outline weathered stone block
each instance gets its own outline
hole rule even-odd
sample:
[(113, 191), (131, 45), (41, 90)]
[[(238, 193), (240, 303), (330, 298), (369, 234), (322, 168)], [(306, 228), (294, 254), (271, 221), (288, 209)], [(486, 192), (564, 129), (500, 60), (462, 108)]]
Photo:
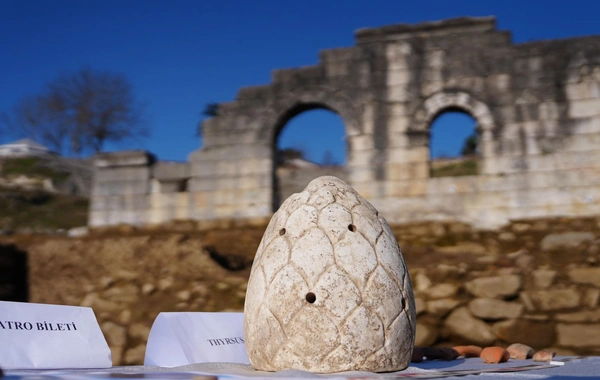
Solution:
[(600, 133), (600, 117), (590, 117), (588, 118), (574, 119), (573, 121), (574, 129), (574, 133), (579, 134), (596, 134)]
[(108, 153), (100, 153), (93, 157), (96, 168), (103, 168), (125, 166), (149, 166), (155, 159), (153, 155), (146, 151), (138, 150), (127, 150), (129, 151), (124, 151)]
[(391, 102), (405, 102), (410, 98), (410, 94), (408, 90), (405, 85), (396, 85), (387, 87), (386, 101)]
[[(593, 233), (589, 232), (566, 232), (562, 233), (557, 233), (545, 236), (540, 243), (541, 249), (546, 251), (551, 250), (565, 248), (572, 248), (577, 246), (582, 243), (587, 242), (593, 241), (595, 237)], [(582, 271), (581, 274), (585, 273), (585, 271)]]
[[(427, 81), (422, 84), (422, 90), (423, 96), (431, 96), (441, 91), (445, 88), (446, 84), (443, 80), (437, 80), (433, 81)], [(441, 76), (437, 75), (435, 76), (438, 78)]]
[(514, 319), (518, 318), (522, 315), (524, 307), (523, 305), (515, 302), (506, 302), (501, 300), (485, 298), (478, 298), (471, 301), (468, 305), (470, 312), (475, 316), (479, 318), (489, 320), (510, 319)]
[(570, 83), (565, 86), (567, 96), (570, 101), (578, 101), (591, 99), (596, 97), (592, 95), (590, 90), (592, 89), (589, 82), (585, 81), (582, 81), (577, 83)]
[(89, 213), (88, 221), (88, 225), (91, 227), (96, 227), (108, 225), (110, 224), (108, 220), (107, 214), (107, 210), (91, 210)]
[(544, 102), (539, 104), (539, 118), (542, 120), (555, 120), (559, 119), (559, 112), (557, 104), (554, 102)]
[(415, 343), (415, 347), (427, 347), (433, 345), (436, 341), (438, 337), (438, 331), (434, 326), (430, 326), (422, 323), (417, 323), (416, 332)]
[(600, 289), (592, 288), (594, 289), (587, 289), (584, 295), (583, 302), (588, 308), (594, 308), (599, 305), (600, 295)]
[(415, 301), (416, 315), (418, 315), (426, 311), (427, 309), (427, 304), (424, 298), (419, 297), (415, 297)]
[(582, 322), (586, 323), (593, 322), (600, 322), (600, 310), (584, 310), (584, 311), (569, 313), (560, 314), (556, 314), (554, 318), (558, 321), (563, 322)]
[(431, 286), (427, 291), (428, 299), (436, 299), (453, 297), (458, 293), (458, 288), (456, 285), (448, 283), (442, 283)]
[(389, 70), (387, 74), (387, 86), (391, 87), (396, 86), (405, 87), (405, 85), (411, 82), (411, 71), (407, 70)]
[(486, 323), (472, 316), (467, 307), (462, 307), (455, 310), (445, 319), (444, 324), (450, 334), (454, 335), (478, 345), (485, 346), (492, 344), (496, 338), (491, 329)]
[[(180, 192), (186, 190), (186, 182), (188, 181), (182, 180), (171, 180), (167, 181), (163, 181), (159, 182), (155, 192), (164, 193), (173, 193)], [(154, 189), (154, 184), (153, 187)]]
[(455, 299), (451, 298), (443, 298), (441, 299), (437, 299), (431, 300), (427, 302), (427, 312), (432, 315), (443, 317), (447, 315), (451, 311), (455, 309), (461, 303)]
[(580, 118), (591, 117), (600, 115), (600, 99), (596, 98), (597, 99), (590, 99), (574, 100), (570, 102), (569, 111), (569, 116), (573, 118)]
[[(353, 186), (356, 187), (366, 184), (371, 184), (374, 179), (374, 172), (372, 167), (359, 167), (357, 168), (353, 168), (349, 170), (348, 175), (349, 182), (353, 183)], [(356, 189), (362, 194), (365, 192), (361, 189)]]
[(363, 134), (361, 135), (353, 136), (349, 137), (349, 143), (353, 151), (371, 151), (375, 148), (372, 134)]
[(565, 347), (600, 347), (600, 324), (564, 324), (560, 323), (556, 325), (557, 339), (557, 345)]
[(522, 284), (521, 276), (517, 275), (505, 275), (501, 276), (485, 277), (475, 279), (465, 284), (466, 289), (473, 295), (483, 298), (488, 298), (511, 297), (516, 295), (521, 288)]
[(418, 181), (417, 180), (413, 181), (386, 181), (385, 187), (385, 191), (388, 196), (393, 198), (397, 198), (414, 197), (423, 196), (427, 194), (427, 185), (426, 180), (422, 180)]
[(555, 279), (557, 275), (557, 271), (546, 269), (537, 269), (532, 272), (533, 279), (534, 283), (534, 287), (541, 289), (545, 289), (549, 287), (553, 284)]
[(327, 77), (347, 76), (349, 74), (349, 70), (350, 62), (348, 61), (337, 61), (333, 62), (329, 62), (325, 64), (325, 73)]
[(102, 331), (104, 334), (109, 345), (114, 346), (122, 347), (126, 345), (127, 339), (127, 332), (125, 328), (114, 323), (110, 322), (104, 322), (101, 326)]
[(138, 181), (148, 181), (151, 176), (151, 172), (150, 167), (138, 166), (140, 167), (119, 167), (103, 169), (97, 169), (95, 173), (95, 180), (99, 183), (104, 183)]
[(350, 60), (354, 59), (355, 50), (352, 48), (345, 47), (343, 48), (334, 48), (322, 50), (319, 52), (320, 61), (325, 62), (339, 61)]
[(558, 289), (523, 292), (531, 301), (536, 310), (549, 311), (573, 308), (578, 307), (581, 302), (581, 295), (577, 290), (573, 288), (567, 289)]
[(506, 342), (518, 342), (537, 348), (546, 347), (550, 346), (554, 343), (555, 335), (554, 326), (552, 323), (521, 320), (514, 319), (495, 323), (493, 327), (493, 330), (497, 337)]
[(152, 176), (160, 181), (164, 181), (180, 179), (188, 178), (190, 175), (190, 164), (186, 162), (185, 163), (175, 162), (159, 162), (152, 166)]
[(149, 181), (142, 181), (138, 182), (134, 181), (128, 181), (126, 182), (111, 182), (97, 183), (94, 188), (92, 192), (92, 196), (121, 196), (127, 194), (133, 194), (142, 195), (150, 193), (150, 185)]
[[(600, 288), (600, 268), (596, 267), (590, 267), (588, 268), (575, 268), (568, 271), (568, 273), (570, 280), (576, 283), (590, 284)], [(583, 235), (580, 237), (589, 237), (588, 235), (584, 236)], [(590, 234), (592, 238), (593, 238), (593, 234)]]

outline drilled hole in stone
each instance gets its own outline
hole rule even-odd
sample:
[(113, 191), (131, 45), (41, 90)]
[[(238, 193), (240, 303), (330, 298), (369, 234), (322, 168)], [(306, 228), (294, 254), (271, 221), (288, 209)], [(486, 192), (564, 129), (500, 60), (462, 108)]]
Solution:
[(285, 235), (286, 231), (286, 230), (287, 229), (283, 228), (279, 230), (279, 235), (281, 236)]
[(314, 293), (310, 292), (308, 293), (307, 293), (305, 298), (307, 302), (311, 303), (311, 304), (315, 302), (316, 300), (316, 295)]
[(356, 226), (352, 224), (350, 224), (349, 223), (348, 228), (351, 232), (355, 232), (356, 230)]

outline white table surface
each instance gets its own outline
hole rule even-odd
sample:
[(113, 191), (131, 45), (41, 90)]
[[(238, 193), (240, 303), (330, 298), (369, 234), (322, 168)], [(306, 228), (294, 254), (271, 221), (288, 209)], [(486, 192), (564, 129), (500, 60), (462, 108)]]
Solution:
[[(403, 371), (390, 373), (349, 372), (330, 374), (317, 374), (296, 370), (289, 370), (277, 372), (268, 372), (256, 371), (248, 365), (232, 363), (201, 363), (171, 368), (143, 366), (123, 366), (104, 369), (68, 370), (5, 370), (3, 380), (9, 380), (92, 379), (134, 379), (138, 378), (174, 380), (193, 379), (197, 380), (210, 379), (248, 378), (253, 379), (270, 378), (320, 378), (341, 379), (424, 378), (467, 379), (471, 378), (486, 379), (555, 379), (559, 380), (572, 379), (600, 379), (600, 355), (591, 357), (556, 357), (554, 361), (564, 361), (564, 365), (558, 366), (534, 362), (530, 360), (510, 360), (506, 363), (492, 365), (483, 363), (480, 358), (459, 359), (452, 361), (428, 361), (420, 363), (411, 363), (410, 367)], [(536, 366), (520, 372), (510, 372), (506, 370), (521, 366)], [(455, 372), (457, 371), (475, 371), (468, 374)]]

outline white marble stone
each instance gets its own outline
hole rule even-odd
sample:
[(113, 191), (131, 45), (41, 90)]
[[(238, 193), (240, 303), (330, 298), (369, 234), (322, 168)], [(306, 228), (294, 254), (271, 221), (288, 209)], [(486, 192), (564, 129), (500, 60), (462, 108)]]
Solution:
[(388, 224), (375, 208), (352, 188), (336, 177), (324, 176), (313, 180), (304, 191), (290, 196), (273, 216), (258, 249), (251, 272), (246, 296), (244, 325), (246, 346), (251, 364), (257, 370), (273, 371), (296, 369), (322, 373), (357, 370), (379, 372), (402, 370), (409, 365), (415, 339), (416, 319), (414, 297), (408, 272), (398, 244)]

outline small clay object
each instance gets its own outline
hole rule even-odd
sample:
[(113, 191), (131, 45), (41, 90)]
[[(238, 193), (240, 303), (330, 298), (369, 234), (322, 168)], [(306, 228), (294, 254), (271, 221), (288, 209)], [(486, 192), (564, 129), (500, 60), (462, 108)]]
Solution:
[(481, 353), (482, 349), (481, 347), (473, 345), (469, 345), (465, 346), (456, 346), (452, 348), (458, 353), (458, 356), (464, 356), (465, 358), (474, 357), (479, 357)]
[(510, 357), (508, 351), (501, 347), (495, 346), (490, 346), (492, 347), (487, 347), (482, 350), (480, 356), (483, 361), (488, 364), (493, 364), (502, 363), (508, 361)]
[(405, 369), (410, 363), (414, 346), (416, 323), (416, 310), (410, 278), (400, 248), (388, 223), (372, 205), (349, 185), (332, 175), (315, 178), (301, 193), (291, 195), (273, 216), (264, 234), (255, 256), (247, 287), (244, 317), (244, 335), (250, 364), (257, 370), (272, 371), (295, 369), (320, 373), (351, 371), (391, 372)]
[(411, 361), (411, 362), (418, 363), (423, 361), (423, 352), (421, 348), (417, 347), (416, 346), (413, 350)]
[(429, 360), (433, 360), (437, 359), (449, 361), (454, 360), (459, 356), (457, 352), (454, 349), (445, 347), (443, 348), (427, 347), (422, 349), (424, 356)]
[(543, 350), (536, 352), (533, 356), (533, 361), (538, 362), (550, 362), (556, 354), (553, 352), (549, 350)]
[(523, 360), (531, 358), (533, 356), (534, 352), (533, 348), (529, 346), (519, 343), (514, 343), (509, 346), (506, 350), (510, 353), (510, 358), (518, 360)]

